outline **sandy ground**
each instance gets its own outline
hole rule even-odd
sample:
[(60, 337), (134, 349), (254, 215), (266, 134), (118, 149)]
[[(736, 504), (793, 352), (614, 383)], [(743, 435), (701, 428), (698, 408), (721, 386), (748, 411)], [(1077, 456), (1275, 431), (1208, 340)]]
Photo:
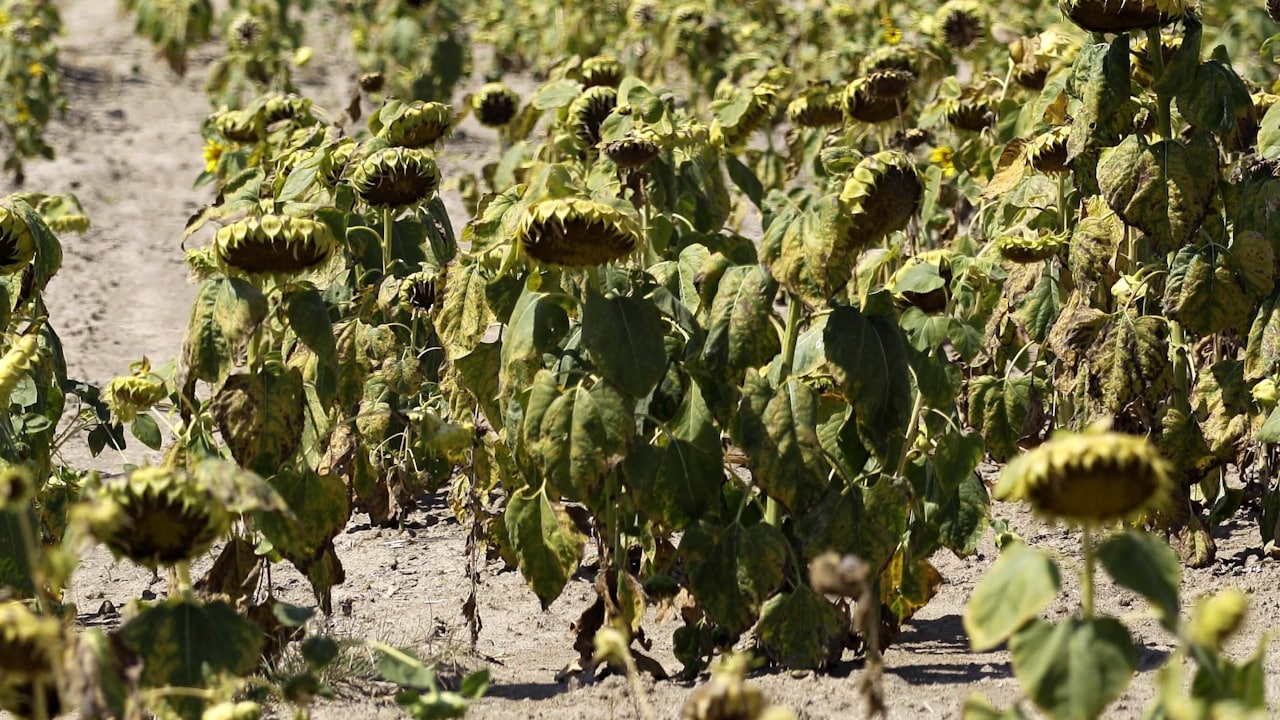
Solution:
[[(59, 158), (30, 163), (25, 191), (77, 193), (94, 225), (84, 237), (64, 236), (66, 262), (49, 290), (50, 317), (63, 336), (71, 376), (100, 383), (127, 371), (129, 363), (147, 355), (156, 367), (173, 360), (179, 348), (195, 287), (188, 283), (178, 240), (187, 218), (210, 199), (209, 191), (190, 188), (202, 164), (199, 124), (209, 108), (201, 87), (211, 50), (196, 54), (187, 78), (175, 78), (118, 16), (111, 0), (71, 0), (59, 3), (68, 30), (61, 50), (71, 109), (47, 134)], [(581, 686), (558, 682), (555, 675), (575, 657), (570, 626), (592, 597), (592, 579), (581, 572), (546, 613), (516, 573), (491, 566), (482, 575), (480, 610), (484, 625), (475, 653), (470, 652), (460, 608), (465, 595), (464, 533), (442, 505), (416, 512), (405, 532), (371, 529), (359, 514), (336, 544), (349, 578), (333, 592), (337, 613), (322, 624), (338, 637), (369, 638), (415, 647), (422, 655), (490, 668), (494, 682), (488, 697), (473, 704), (471, 718), (637, 718), (623, 681), (616, 677)], [(886, 656), (890, 717), (957, 717), (964, 697), (978, 691), (1003, 707), (1019, 697), (1006, 651), (970, 653), (960, 620), (964, 602), (996, 552), (988, 540), (979, 555), (963, 561), (943, 555), (935, 560), (946, 580), (938, 597), (915, 618)], [(1184, 574), (1184, 599), (1226, 586), (1238, 586), (1253, 595), (1252, 620), (1231, 646), (1234, 653), (1250, 652), (1260, 636), (1280, 628), (1280, 565), (1247, 551), (1258, 544), (1254, 516), (1243, 515), (1220, 530), (1218, 564)], [(856, 687), (861, 667), (849, 657), (831, 675), (767, 673), (752, 678), (775, 701), (792, 707), (802, 718), (852, 718), (865, 714)], [(1112, 717), (1139, 717), (1152, 695), (1152, 674), (1174, 641), (1143, 613), (1143, 603), (1104, 584), (1099, 595), (1099, 609), (1127, 619), (1141, 646), (1140, 671), (1130, 691), (1108, 711)], [(72, 591), (87, 624), (110, 623), (113, 619), (95, 614), (105, 600), (119, 608), (148, 591), (163, 592), (163, 583), (151, 585), (151, 575), (98, 552), (87, 556)], [(389, 686), (371, 679), (358, 661), (336, 679), (340, 697), (312, 708), (315, 718), (399, 717)], [(1053, 551), (1063, 564), (1066, 592), (1049, 613), (1057, 618), (1077, 605), (1078, 541), (1073, 533), (1036, 522), (1018, 508), (999, 505), (993, 509), (1030, 542)], [(302, 75), (305, 93), (338, 112), (349, 96), (353, 71), (341, 61), (321, 55)], [(444, 171), (471, 166), (495, 146), (491, 134), (469, 123), (440, 155)], [(676, 717), (692, 685), (665, 681), (645, 685), (659, 717)], [(672, 673), (680, 668), (671, 653), (672, 621), (647, 625), (655, 657)], [(277, 572), (274, 591), (285, 600), (305, 604), (311, 594), (299, 577)], [(68, 447), (66, 460), (119, 471), (119, 457), (89, 459), (86, 448)], [(447, 195), (456, 228), (467, 221), (455, 192)], [(1267, 659), (1268, 685), (1274, 698), (1279, 668), (1274, 653)], [(340, 46), (337, 30), (313, 43), (320, 47)], [(0, 177), (0, 196), (13, 190)]]

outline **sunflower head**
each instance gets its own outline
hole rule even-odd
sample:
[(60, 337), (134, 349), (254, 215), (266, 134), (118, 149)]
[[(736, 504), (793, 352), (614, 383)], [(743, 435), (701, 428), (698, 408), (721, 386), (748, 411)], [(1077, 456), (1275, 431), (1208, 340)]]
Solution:
[(265, 34), (265, 25), (260, 19), (248, 12), (243, 12), (232, 21), (228, 33), (230, 47), (237, 50), (243, 50), (253, 47)]
[(864, 90), (877, 99), (901, 99), (907, 94), (918, 74), (918, 55), (914, 49), (906, 46), (897, 45), (878, 48), (863, 59), (861, 66), (861, 76), (865, 81)]
[(493, 82), (485, 85), (471, 97), (471, 107), (480, 123), (488, 127), (503, 127), (512, 121), (518, 112), (520, 100), (518, 95), (503, 83)]
[(972, 132), (979, 132), (989, 127), (994, 120), (994, 100), (988, 89), (989, 85), (983, 81), (964, 87), (959, 98), (946, 99), (943, 103), (943, 112), (949, 124), (959, 129)]
[(360, 148), (358, 143), (350, 138), (343, 138), (331, 147), (326, 161), (322, 162), (321, 169), (321, 179), (324, 184), (331, 189), (335, 187), (342, 181), (348, 166), (357, 155)]
[(26, 680), (48, 677), (59, 656), (62, 639), (62, 627), (55, 619), (31, 612), (24, 603), (16, 601), (0, 602), (0, 679)]
[(1025, 149), (1025, 154), (1028, 162), (1035, 170), (1048, 174), (1062, 174), (1069, 173), (1071, 169), (1068, 160), (1068, 152), (1067, 143), (1070, 133), (1070, 125), (1061, 125), (1054, 127), (1030, 140)]
[(647, 29), (657, 20), (658, 14), (658, 6), (656, 0), (633, 0), (628, 11), (628, 22), (631, 27), (642, 30)]
[(811, 84), (787, 106), (787, 117), (792, 124), (803, 127), (817, 128), (837, 126), (843, 123), (844, 117), (843, 105), (841, 93), (826, 83)]
[(124, 423), (134, 419), (138, 413), (146, 411), (166, 398), (168, 394), (163, 382), (153, 377), (142, 375), (115, 377), (108, 385), (106, 393), (106, 401), (113, 414)]
[(27, 504), (34, 498), (37, 488), (36, 476), (31, 467), (26, 464), (6, 464), (0, 471), (0, 511), (15, 510), (26, 508)]
[(370, 72), (359, 75), (357, 79), (357, 84), (362, 91), (368, 93), (377, 93), (381, 91), (385, 85), (386, 77), (384, 73), (380, 72)]
[(935, 16), (937, 33), (945, 44), (954, 51), (962, 53), (973, 49), (986, 34), (986, 11), (976, 0), (949, 0), (940, 7)]
[[(951, 249), (936, 249), (921, 253), (910, 258), (890, 277), (888, 285), (897, 300), (904, 305), (914, 307), (926, 313), (937, 313), (945, 309), (949, 296), (948, 286), (952, 278), (951, 261), (956, 253)], [(899, 285), (912, 273), (914, 268), (922, 264), (927, 264), (935, 267), (939, 278), (945, 283), (941, 286), (930, 290), (916, 290), (899, 289)]]
[(411, 274), (403, 278), (400, 282), (398, 292), (398, 304), (401, 309), (414, 314), (425, 314), (430, 312), (436, 301), (436, 286), (439, 273), (433, 269), (426, 269)]
[(606, 86), (613, 88), (617, 88), (623, 78), (625, 71), (621, 63), (615, 58), (611, 56), (596, 56), (587, 59), (583, 62), (579, 70), (582, 83), (587, 87)]
[(606, 156), (621, 168), (634, 169), (642, 167), (656, 158), (661, 150), (654, 141), (632, 135), (630, 135), (605, 144), (602, 149)]
[(279, 215), (268, 215), (248, 218), (221, 228), (215, 236), (214, 252), (219, 265), (226, 270), (253, 276), (289, 276), (311, 269), (327, 261), (336, 247), (337, 241), (329, 227), (323, 223), (303, 218)]
[(617, 91), (612, 87), (604, 85), (596, 85), (585, 89), (568, 107), (567, 123), (576, 144), (581, 148), (588, 149), (593, 148), (600, 142), (600, 127), (617, 105)]
[(1107, 33), (1121, 33), (1161, 26), (1180, 18), (1195, 7), (1195, 0), (1059, 0), (1059, 8), (1074, 22), (1085, 31)]
[(858, 249), (879, 241), (891, 233), (903, 229), (918, 209), (923, 196), (923, 187), (914, 166), (905, 154), (895, 151), (885, 151), (867, 157), (860, 161), (846, 181), (839, 198), (840, 204), (849, 222), (847, 238), (852, 248)]
[(118, 557), (125, 557), (150, 568), (189, 560), (206, 551), (228, 528), (230, 517), (221, 502), (193, 476), (181, 470), (151, 466), (136, 469), (130, 475), (103, 483), (93, 510), (89, 510), (89, 525), (94, 535)]
[(24, 270), (34, 258), (36, 250), (36, 244), (33, 230), (19, 212), (11, 208), (0, 206), (0, 275), (14, 275)]
[(419, 204), (431, 198), (439, 188), (441, 177), (433, 154), (428, 150), (393, 147), (375, 152), (358, 163), (350, 175), (351, 182), (360, 198), (371, 205), (382, 207), (406, 207)]
[(437, 102), (416, 101), (407, 105), (399, 105), (395, 114), (384, 122), (376, 134), (393, 146), (412, 148), (419, 148), (432, 146), (451, 133), (453, 126), (453, 116), (449, 105)]
[(595, 266), (622, 259), (637, 248), (641, 235), (638, 223), (631, 216), (612, 206), (586, 198), (569, 198), (544, 199), (535, 202), (526, 209), (515, 230), (515, 241), (526, 256), (545, 264), (569, 267)]
[(262, 104), (260, 112), (263, 124), (268, 127), (279, 122), (287, 121), (300, 125), (310, 125), (315, 123), (316, 119), (312, 113), (312, 100), (291, 94), (268, 97)]
[(866, 77), (853, 80), (846, 88), (842, 97), (842, 108), (846, 117), (852, 120), (869, 123), (879, 123), (892, 120), (904, 113), (907, 105), (905, 99), (883, 98), (872, 93), (869, 88), (870, 82)]
[(765, 79), (748, 89), (740, 88), (727, 84), (723, 85), (717, 92), (717, 103), (723, 105), (735, 104), (744, 100), (742, 95), (746, 93), (745, 102), (745, 109), (733, 125), (722, 127), (725, 145), (729, 147), (739, 147), (745, 144), (751, 134), (773, 118), (777, 112), (782, 86), (770, 79)]
[(225, 139), (232, 142), (244, 144), (255, 143), (263, 136), (263, 126), (260, 114), (247, 110), (227, 110), (215, 114), (212, 120), (214, 129)]
[(1028, 230), (1021, 234), (1010, 234), (999, 237), (996, 241), (996, 249), (1004, 260), (1020, 264), (1032, 264), (1045, 261), (1068, 247), (1070, 238), (1065, 234), (1052, 232), (1047, 230), (1033, 231)]
[(1093, 428), (1082, 432), (1060, 431), (1044, 444), (1017, 457), (1006, 466), (995, 489), (994, 497), (1004, 500), (1026, 500), (1041, 515), (1079, 525), (1094, 525), (1136, 517), (1167, 502), (1172, 485), (1168, 464), (1157, 452), (1154, 445), (1140, 437)]

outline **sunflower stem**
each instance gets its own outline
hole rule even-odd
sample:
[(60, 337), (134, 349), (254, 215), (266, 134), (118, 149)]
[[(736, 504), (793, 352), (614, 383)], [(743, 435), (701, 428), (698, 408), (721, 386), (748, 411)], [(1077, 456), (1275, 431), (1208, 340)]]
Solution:
[(1087, 525), (1082, 529), (1082, 549), (1084, 564), (1081, 579), (1082, 610), (1084, 619), (1092, 619), (1094, 612), (1094, 586), (1095, 564), (1094, 550), (1091, 527)]
[(1058, 173), (1057, 182), (1057, 199), (1060, 218), (1060, 228), (1065, 233), (1070, 230), (1070, 216), (1067, 204), (1066, 177), (1067, 173)]
[(28, 508), (22, 508), (16, 514), (18, 521), (18, 527), (20, 532), (37, 604), (37, 609), (40, 613), (52, 615), (55, 606), (53, 600), (43, 583), (38, 550), (40, 539), (31, 523)]
[[(791, 373), (798, 340), (799, 328), (802, 319), (803, 307), (802, 301), (792, 293), (788, 292), (787, 297), (788, 311), (784, 333), (784, 338), (781, 362), (778, 380), (779, 385), (785, 383)], [(781, 523), (781, 511), (780, 504), (772, 497), (766, 497), (765, 522), (776, 527)]]
[(384, 278), (389, 274), (389, 270), (391, 263), (391, 255), (393, 231), (393, 216), (391, 207), (386, 207), (383, 211), (382, 257), (383, 271)]
[[(1161, 33), (1158, 27), (1148, 28), (1146, 34), (1148, 42), (1148, 53), (1151, 59), (1153, 79), (1152, 87), (1156, 89), (1164, 73), (1163, 47)], [(1171, 98), (1168, 94), (1157, 89), (1157, 128), (1162, 139), (1172, 139), (1171, 118)]]

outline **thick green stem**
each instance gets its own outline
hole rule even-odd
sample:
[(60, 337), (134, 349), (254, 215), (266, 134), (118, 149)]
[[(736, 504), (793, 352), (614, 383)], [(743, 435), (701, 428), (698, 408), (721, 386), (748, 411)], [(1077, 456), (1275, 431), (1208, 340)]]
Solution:
[(27, 508), (21, 508), (16, 514), (18, 521), (18, 525), (37, 603), (37, 609), (40, 613), (52, 615), (55, 605), (45, 586), (40, 563), (40, 556), (39, 552), (41, 540), (31, 522)]
[[(1153, 78), (1153, 88), (1163, 76), (1164, 70), (1163, 49), (1161, 32), (1158, 27), (1147, 29), (1148, 53), (1151, 59)], [(1157, 90), (1157, 129), (1163, 140), (1173, 138), (1171, 124), (1171, 96)]]
[(907, 434), (895, 473), (895, 477), (900, 478), (904, 477), (905, 467), (910, 457), (910, 451), (915, 444), (919, 433), (919, 427), (924, 405), (923, 393), (917, 392), (915, 398), (912, 411), (907, 429)]
[(391, 263), (392, 240), (393, 234), (393, 216), (391, 208), (387, 206), (383, 212), (382, 256), (383, 271), (384, 277), (389, 274), (389, 270)]
[(1092, 529), (1086, 525), (1082, 532), (1082, 549), (1084, 564), (1081, 579), (1082, 611), (1084, 619), (1092, 619), (1094, 612), (1094, 587), (1095, 565), (1094, 549), (1092, 537)]
[(1067, 173), (1059, 173), (1057, 179), (1057, 196), (1058, 208), (1060, 216), (1060, 229), (1065, 233), (1070, 231), (1071, 227), (1071, 215), (1067, 203), (1066, 183)]
[[(784, 334), (782, 355), (778, 383), (785, 383), (791, 372), (798, 340), (799, 328), (803, 312), (803, 303), (797, 296), (787, 293), (788, 311)], [(766, 499), (765, 522), (773, 526), (779, 526), (781, 517), (781, 509), (779, 504), (774, 498), (770, 497)]]

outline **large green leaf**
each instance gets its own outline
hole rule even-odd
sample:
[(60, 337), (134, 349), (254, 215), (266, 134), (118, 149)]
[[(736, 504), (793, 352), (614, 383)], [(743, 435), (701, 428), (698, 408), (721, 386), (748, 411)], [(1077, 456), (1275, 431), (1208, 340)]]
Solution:
[(713, 621), (735, 636), (749, 628), (755, 622), (760, 605), (783, 584), (789, 553), (787, 543), (779, 530), (762, 522), (747, 529), (736, 523), (722, 529), (703, 522), (689, 528), (683, 536), (680, 546), (691, 592)]
[(938, 510), (939, 538), (943, 545), (960, 557), (967, 557), (975, 552), (987, 529), (990, 517), (990, 500), (986, 486), (976, 473), (970, 473), (959, 484), (949, 498)]
[(1255, 300), (1270, 292), (1274, 284), (1274, 260), (1270, 244), (1257, 233), (1238, 234), (1230, 249), (1215, 244), (1193, 245), (1179, 250), (1170, 266), (1164, 301), (1164, 311), (1193, 333), (1207, 335), (1229, 329), (1243, 330), (1255, 313)]
[(503, 387), (520, 387), (526, 385), (541, 365), (543, 354), (553, 349), (569, 330), (569, 321), (567, 313), (562, 305), (563, 297), (526, 289), (520, 295), (511, 316), (501, 344), (501, 363), (500, 378)]
[(1224, 461), (1234, 458), (1236, 444), (1249, 432), (1252, 414), (1252, 401), (1251, 392), (1244, 379), (1243, 362), (1232, 360), (1223, 360), (1201, 371), (1198, 375), (1191, 396), (1191, 406), (1212, 455)]
[[(1225, 49), (1220, 46), (1215, 50), (1213, 58), (1200, 64), (1196, 69), (1192, 80), (1176, 98), (1178, 111), (1189, 124), (1196, 129), (1215, 134), (1228, 147), (1236, 147), (1237, 136), (1242, 127), (1253, 131), (1257, 126), (1256, 111), (1248, 88), (1232, 68), (1230, 58), (1226, 56)], [(1252, 143), (1252, 136), (1238, 139)]]
[(818, 394), (794, 377), (775, 390), (766, 379), (754, 375), (749, 377), (730, 430), (735, 443), (743, 449), (750, 461), (754, 480), (769, 496), (775, 498), (794, 514), (803, 513), (823, 496), (827, 489), (830, 467), (817, 434)]
[(1191, 239), (1208, 212), (1219, 177), (1219, 147), (1207, 133), (1195, 133), (1188, 143), (1175, 140), (1164, 140), (1149, 145), (1141, 135), (1130, 136), (1117, 146), (1103, 151), (1097, 169), (1098, 184), (1109, 206), (1127, 223), (1141, 229), (1150, 237), (1157, 252), (1164, 253), (1179, 249)]
[(1031, 548), (1018, 541), (1005, 547), (1000, 556), (987, 571), (969, 598), (963, 614), (963, 623), (973, 649), (982, 652), (995, 648), (1034, 618), (1057, 597), (1060, 586), (1058, 567), (1043, 551)]
[(451, 359), (453, 366), (458, 370), (464, 388), (472, 395), (492, 427), (500, 431), (504, 428), (504, 418), (498, 403), (500, 396), (501, 347), (499, 343), (480, 343), (467, 355)]
[[(138, 681), (142, 687), (153, 688), (177, 687), (186, 688), (205, 688), (208, 681), (221, 675), (244, 676), (256, 669), (266, 638), (259, 626), (241, 616), (231, 605), (221, 601), (205, 603), (173, 597), (143, 610), (118, 630), (118, 639), (141, 660), (142, 668)], [(184, 719), (199, 719), (206, 701), (195, 697), (172, 696), (167, 702)]]
[(766, 602), (762, 609), (758, 631), (760, 642), (765, 652), (783, 667), (795, 669), (813, 669), (820, 668), (839, 655), (847, 628), (847, 617), (831, 603), (818, 596), (808, 586), (802, 585), (791, 592), (777, 596)]
[(703, 363), (707, 368), (736, 382), (746, 369), (765, 366), (782, 348), (773, 324), (774, 312), (771, 304), (777, 287), (775, 282), (757, 265), (729, 267), (720, 279), (708, 319), (708, 332), (702, 357)]
[(661, 436), (658, 443), (638, 445), (628, 457), (625, 466), (629, 486), (640, 508), (668, 528), (683, 528), (700, 519), (716, 506), (724, 480), (723, 453), (718, 432), (697, 384), (693, 382), (668, 431)]
[(560, 595), (569, 578), (576, 570), (581, 560), (585, 539), (577, 530), (568, 515), (560, 504), (551, 502), (544, 491), (526, 487), (514, 493), (509, 500), (504, 517), (504, 524), (523, 577), (540, 600), (544, 610)]
[(345, 526), (350, 516), (347, 487), (339, 477), (329, 474), (320, 475), (309, 469), (278, 471), (268, 483), (284, 502), (288, 512), (278, 512), (274, 507), (254, 512), (257, 523), (269, 540), (290, 560), (305, 560), (317, 555)]
[(905, 335), (895, 322), (885, 316), (865, 314), (854, 307), (837, 307), (828, 316), (824, 337), (827, 359), (842, 393), (854, 409), (858, 422), (859, 433), (877, 458), (884, 462), (895, 462), (900, 453), (911, 413), (913, 398), (910, 369)]
[(666, 327), (660, 312), (653, 304), (637, 298), (627, 297), (606, 298), (593, 292), (588, 295), (583, 308), (582, 341), (600, 373), (622, 392), (633, 397), (643, 397), (658, 383), (666, 369), (664, 342)]
[(467, 354), (482, 341), (490, 325), (497, 320), (486, 293), (487, 280), (484, 269), (479, 263), (467, 264), (454, 263), (447, 268), (442, 302), (437, 303), (438, 316), (433, 320), (448, 357), (459, 357)]
[(1097, 556), (1108, 573), (1119, 585), (1135, 592), (1147, 599), (1158, 611), (1163, 624), (1172, 631), (1176, 629), (1180, 604), (1178, 595), (1181, 565), (1176, 554), (1165, 541), (1150, 534), (1132, 529), (1111, 536), (1097, 548)]
[(247, 340), (267, 313), (266, 299), (262, 292), (246, 281), (236, 278), (216, 278), (206, 282), (197, 293), (183, 344), (183, 358), (190, 380), (202, 380), (214, 384), (221, 383), (234, 370), (237, 355), (241, 352)]
[(847, 284), (851, 276), (856, 255), (841, 237), (847, 228), (843, 227), (840, 212), (834, 199), (823, 199), (814, 208), (802, 209), (789, 198), (776, 191), (770, 196), (769, 205), (778, 209), (768, 220), (760, 248), (761, 259), (775, 279), (793, 295), (801, 298), (810, 305), (823, 306)]
[(210, 410), (233, 457), (244, 467), (265, 476), (274, 474), (300, 445), (304, 423), (304, 401), (302, 376), (298, 369), (284, 367), (277, 362), (269, 362), (257, 373), (242, 373), (230, 376), (211, 401)]
[(1095, 43), (1083, 45), (1076, 57), (1069, 82), (1071, 93), (1081, 100), (1067, 143), (1069, 157), (1075, 157), (1088, 151), (1115, 145), (1131, 125), (1133, 112), (1130, 97), (1130, 76), (1128, 35), (1119, 32), (1110, 44)]
[(0, 588), (18, 598), (33, 597), (35, 588), (32, 581), (33, 573), (29, 564), (28, 543), (23, 533), (23, 526), (17, 513), (21, 512), (28, 515), (26, 526), (33, 529), (39, 527), (36, 515), (29, 506), (16, 510), (0, 510)]
[(1015, 675), (1033, 702), (1053, 720), (1094, 720), (1129, 685), (1137, 663), (1136, 651), (1128, 631), (1121, 622), (1113, 618), (1073, 619), (1054, 625), (1039, 619), (1034, 620), (1013, 636), (1010, 645)]
[(1271, 374), (1280, 368), (1280, 290), (1264, 299), (1253, 321), (1248, 334), (1244, 357), (1245, 364), (1244, 369), (1246, 380), (1254, 381)]
[(315, 382), (316, 391), (321, 403), (327, 407), (336, 396), (338, 381), (338, 364), (336, 340), (326, 305), (319, 292), (312, 288), (295, 288), (286, 293), (284, 300), (285, 312), (290, 328), (300, 341), (315, 355), (317, 360)]
[(803, 556), (810, 559), (828, 551), (854, 555), (862, 559), (874, 573), (878, 573), (885, 567), (897, 550), (907, 529), (910, 500), (905, 487), (883, 478), (870, 488), (856, 483), (847, 484), (842, 488), (833, 488), (824, 499), (798, 521), (796, 533), (802, 545)]
[(1171, 363), (1168, 352), (1168, 323), (1163, 317), (1150, 315), (1139, 316), (1132, 310), (1115, 314), (1106, 327), (1102, 338), (1091, 347), (1086, 354), (1089, 371), (1089, 390), (1107, 412), (1120, 413), (1132, 402), (1139, 399), (1152, 403), (1169, 384)]
[(546, 479), (558, 493), (574, 501), (592, 504), (598, 499), (599, 482), (612, 467), (622, 459), (634, 437), (634, 422), (629, 404), (617, 390), (604, 381), (598, 381), (589, 390), (582, 384), (567, 389), (550, 403), (539, 425), (538, 441), (532, 448), (541, 460)]
[(1018, 453), (1017, 443), (1023, 434), (1024, 425), (1032, 410), (1033, 398), (1032, 394), (1034, 379), (1029, 374), (1016, 377), (1003, 377), (983, 376), (973, 379), (970, 384), (968, 418), (970, 424), (979, 429), (987, 445), (987, 451), (995, 461), (1004, 461)]

